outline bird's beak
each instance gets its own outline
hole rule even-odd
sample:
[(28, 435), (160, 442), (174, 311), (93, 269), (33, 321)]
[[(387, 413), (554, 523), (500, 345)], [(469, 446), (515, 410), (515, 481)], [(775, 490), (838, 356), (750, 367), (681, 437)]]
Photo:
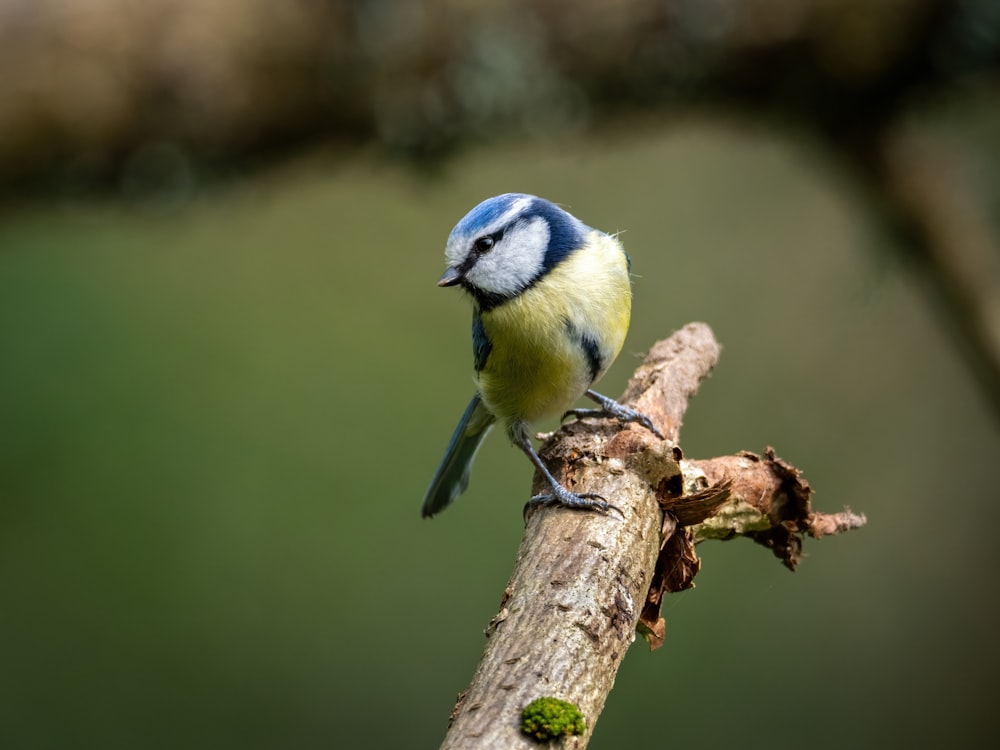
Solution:
[(453, 267), (449, 267), (444, 273), (437, 283), (437, 286), (442, 287), (448, 287), (456, 285), (462, 281), (463, 275), (459, 270)]

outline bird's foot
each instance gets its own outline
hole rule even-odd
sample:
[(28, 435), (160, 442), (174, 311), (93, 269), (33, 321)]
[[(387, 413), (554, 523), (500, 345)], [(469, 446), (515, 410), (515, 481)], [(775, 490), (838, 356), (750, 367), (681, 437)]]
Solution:
[(658, 437), (664, 439), (663, 435), (648, 416), (617, 402), (594, 391), (588, 391), (586, 395), (601, 406), (597, 409), (572, 409), (564, 413), (563, 420), (571, 416), (581, 419), (590, 417), (601, 418), (614, 418), (621, 424), (636, 423), (644, 427)]
[(594, 493), (575, 493), (571, 492), (560, 485), (554, 485), (550, 493), (542, 493), (534, 496), (525, 504), (524, 511), (525, 519), (529, 510), (542, 507), (562, 507), (568, 509), (594, 511), (605, 515), (614, 510), (624, 519), (624, 515), (618, 507), (606, 501), (601, 495)]

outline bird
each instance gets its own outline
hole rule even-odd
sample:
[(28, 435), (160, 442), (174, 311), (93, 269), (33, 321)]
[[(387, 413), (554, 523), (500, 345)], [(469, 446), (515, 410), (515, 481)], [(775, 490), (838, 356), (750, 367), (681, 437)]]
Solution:
[[(631, 262), (617, 236), (593, 229), (553, 202), (530, 194), (508, 193), (485, 199), (461, 219), (448, 236), (445, 249), (447, 268), (437, 283), (438, 287), (461, 287), (473, 301), (472, 340), (476, 390), (454, 432), (422, 503), (422, 517), (432, 517), (447, 507), (468, 488), (472, 464), (480, 445), (495, 423), (501, 425), (512, 444), (521, 449), (546, 480), (551, 490), (531, 497), (525, 507), (552, 506), (606, 513), (618, 509), (597, 493), (574, 493), (559, 484), (532, 446), (528, 425), (555, 415), (614, 418), (622, 424), (636, 422), (662, 438), (654, 423), (645, 415), (591, 389), (592, 385), (603, 376), (623, 347), (631, 315)], [(571, 409), (583, 395), (598, 403), (598, 409)]]

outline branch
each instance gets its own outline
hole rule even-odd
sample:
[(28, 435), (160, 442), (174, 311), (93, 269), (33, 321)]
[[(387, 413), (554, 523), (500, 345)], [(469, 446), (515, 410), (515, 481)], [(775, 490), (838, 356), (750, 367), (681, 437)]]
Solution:
[[(648, 414), (668, 439), (662, 442), (637, 425), (621, 429), (616, 422), (588, 420), (565, 425), (544, 448), (543, 456), (567, 488), (600, 493), (621, 509), (623, 517), (545, 508), (530, 513), (513, 572), (495, 616), (488, 627), (486, 649), (468, 690), (460, 696), (442, 748), (529, 748), (534, 741), (519, 731), (520, 712), (535, 699), (549, 696), (575, 703), (587, 721), (585, 734), (567, 740), (567, 747), (585, 748), (613, 684), (619, 666), (639, 627), (653, 647), (663, 641), (659, 605), (663, 592), (688, 587), (700, 564), (693, 550), (696, 525), (755, 494), (761, 485), (744, 467), (760, 468), (749, 455), (698, 463), (684, 462), (676, 443), (688, 401), (717, 363), (720, 348), (705, 324), (691, 324), (654, 346), (631, 380), (621, 401)], [(795, 483), (775, 483), (756, 500), (757, 515), (771, 513), (782, 523), (791, 504), (779, 501)], [(798, 473), (772, 456), (763, 464), (786, 475)], [(812, 528), (827, 534), (835, 531), (817, 516)], [(787, 527), (790, 533), (809, 528), (808, 514), (801, 527)], [(536, 475), (535, 489), (543, 487)]]
[(868, 176), (879, 200), (872, 201), (872, 205), (882, 212), (883, 223), (897, 232), (901, 248), (918, 272), (924, 285), (949, 329), (949, 337), (968, 364), (995, 416), (1000, 418), (1000, 258), (996, 230), (991, 226), (981, 199), (977, 197), (955, 154), (941, 147), (890, 130), (880, 142), (880, 158), (867, 161)]
[(18, 195), (26, 184), (59, 192), (99, 185), (136, 189), (181, 188), (204, 172), (242, 173), (247, 164), (320, 143), (352, 154), (362, 141), (395, 153), (431, 157), (484, 137), (567, 127), (655, 107), (675, 118), (679, 107), (716, 102), (747, 112), (768, 112), (802, 121), (812, 132), (848, 135), (895, 118), (915, 100), (997, 75), (1000, 52), (985, 4), (939, 0), (898, 0), (890, 4), (820, 0), (737, 0), (701, 14), (679, 0), (619, 0), (612, 4), (576, 4), (568, 14), (566, 0), (483, 0), (473, 3), (427, 0), (407, 12), (389, 13), (380, 2), (229, 0), (209, 5), (173, 0), (139, 4), (126, 0), (90, 0), (86, 3), (0, 2), (0, 69), (18, 71), (0, 80), (0, 191)]
[(708, 485), (725, 484), (730, 488), (729, 502), (718, 514), (701, 522), (692, 529), (696, 542), (708, 539), (727, 539), (739, 535), (746, 536), (772, 549), (787, 567), (793, 571), (800, 560), (803, 535), (808, 535), (816, 539), (865, 526), (867, 518), (862, 514), (855, 514), (847, 508), (842, 512), (830, 514), (814, 512), (811, 507), (811, 488), (799, 471), (776, 456), (773, 448), (768, 447), (763, 457), (747, 452), (732, 456), (691, 462), (690, 467), (703, 473)]

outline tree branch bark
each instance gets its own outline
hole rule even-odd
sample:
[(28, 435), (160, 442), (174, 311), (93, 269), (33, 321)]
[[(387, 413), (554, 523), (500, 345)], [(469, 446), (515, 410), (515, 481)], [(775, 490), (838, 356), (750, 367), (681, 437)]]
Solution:
[[(498, 612), (487, 628), (487, 646), (469, 688), (458, 698), (442, 748), (529, 748), (535, 742), (518, 729), (522, 709), (538, 697), (554, 697), (574, 703), (586, 717), (586, 734), (566, 739), (564, 747), (585, 748), (613, 685), (618, 668), (639, 627), (654, 649), (664, 637), (659, 607), (663, 593), (688, 588), (700, 564), (692, 548), (696, 539), (725, 536), (719, 527), (698, 526), (725, 509), (751, 508), (754, 523), (741, 526), (729, 522), (730, 536), (746, 533), (778, 552), (812, 529), (814, 536), (864, 525), (863, 515), (827, 524), (829, 517), (810, 512), (808, 486), (795, 470), (769, 452), (764, 459), (747, 454), (702, 462), (685, 462), (676, 444), (688, 401), (717, 363), (720, 349), (708, 325), (693, 323), (655, 345), (631, 379), (621, 401), (648, 414), (667, 438), (664, 442), (634, 424), (623, 429), (609, 420), (576, 422), (563, 426), (541, 453), (567, 488), (601, 494), (622, 510), (621, 516), (543, 508), (530, 513), (511, 579), (505, 589)], [(536, 476), (534, 489), (542, 489), (542, 481)]]
[(1000, 419), (1000, 255), (995, 228), (991, 226), (981, 199), (973, 191), (969, 175), (964, 173), (957, 155), (939, 146), (891, 131), (882, 138), (880, 159), (868, 162), (870, 178), (881, 199), (873, 202), (885, 225), (896, 231), (901, 251), (917, 272), (948, 329), (949, 336), (965, 359), (996, 417)]

